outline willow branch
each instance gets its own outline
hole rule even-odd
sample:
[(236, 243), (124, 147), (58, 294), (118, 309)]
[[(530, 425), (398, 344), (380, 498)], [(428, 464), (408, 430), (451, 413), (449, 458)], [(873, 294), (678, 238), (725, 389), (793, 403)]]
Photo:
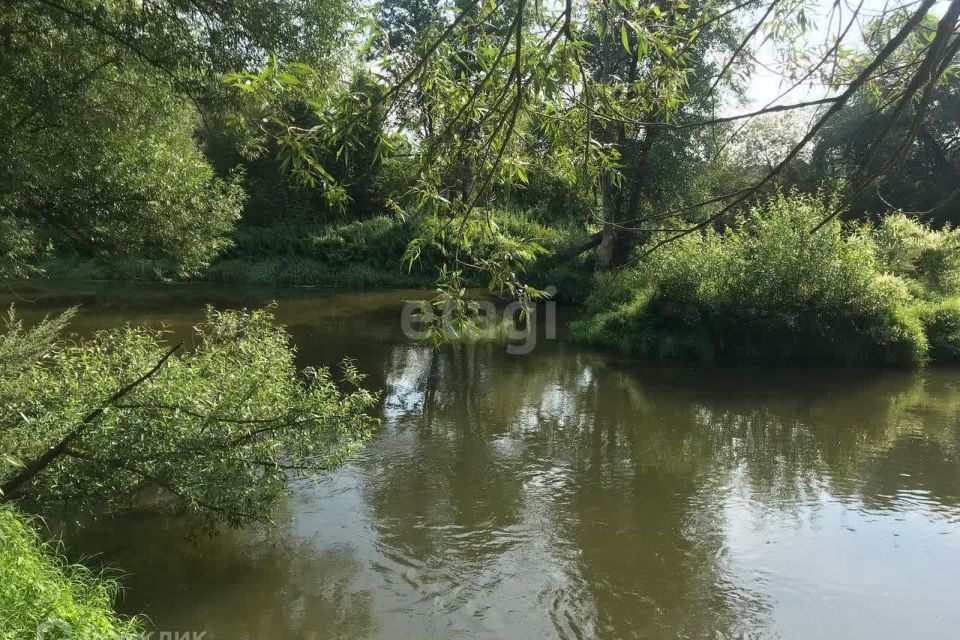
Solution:
[(17, 474), (5, 482), (0, 489), (3, 498), (7, 499), (25, 484), (46, 468), (57, 458), (65, 452), (70, 445), (83, 435), (87, 428), (101, 416), (106, 409), (117, 402), (155, 374), (174, 353), (181, 348), (182, 343), (178, 343), (167, 352), (151, 369), (117, 391), (98, 407), (86, 415), (78, 426), (67, 434), (55, 445), (27, 465)]

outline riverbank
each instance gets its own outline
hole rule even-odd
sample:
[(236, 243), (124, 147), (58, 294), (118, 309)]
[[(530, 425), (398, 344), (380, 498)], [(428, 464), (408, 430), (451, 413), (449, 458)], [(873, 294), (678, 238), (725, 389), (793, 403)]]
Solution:
[(960, 233), (948, 227), (937, 231), (898, 213), (887, 214), (874, 223), (843, 223), (831, 214), (837, 210), (828, 200), (796, 194), (781, 194), (737, 217), (723, 231), (709, 230), (677, 237), (657, 251), (638, 257), (636, 266), (616, 274), (599, 276), (586, 306), (585, 319), (573, 326), (573, 334), (582, 340), (635, 356), (659, 359), (750, 361), (785, 363), (826, 362), (850, 366), (919, 366), (929, 362), (956, 362), (960, 357)]
[(113, 604), (122, 589), (118, 583), (81, 565), (65, 561), (57, 544), (46, 541), (50, 533), (43, 529), (42, 521), (24, 515), (8, 505), (0, 504), (0, 629), (1, 638), (139, 638), (139, 632), (144, 626), (142, 619), (122, 617), (113, 611)]
[[(583, 305), (583, 319), (573, 325), (573, 338), (633, 357), (706, 361), (789, 363), (819, 362), (855, 366), (919, 366), (929, 362), (960, 362), (960, 233), (951, 229), (934, 230), (899, 214), (888, 214), (874, 224), (845, 223), (829, 218), (829, 204), (820, 198), (792, 194), (776, 196), (730, 223), (724, 231), (691, 234), (668, 243), (649, 255), (640, 253), (618, 271), (594, 275), (591, 255), (562, 259), (576, 232), (549, 227), (522, 216), (505, 217), (510, 234), (540, 243), (546, 254), (517, 277), (540, 289), (554, 288), (557, 301)], [(431, 288), (445, 259), (442, 247), (426, 245), (412, 265), (404, 256), (417, 231), (415, 224), (383, 216), (334, 226), (238, 227), (231, 249), (195, 279), (211, 283), (363, 289)], [(51, 281), (110, 279), (176, 280), (162, 264), (149, 261), (100, 263), (92, 260), (61, 258), (43, 265)], [(465, 273), (466, 286), (482, 288), (488, 284), (476, 273)], [(815, 234), (809, 231), (828, 218), (829, 222)]]
[[(413, 223), (383, 216), (335, 225), (302, 225), (238, 226), (232, 237), (232, 247), (200, 273), (189, 276), (178, 275), (165, 261), (139, 258), (105, 261), (75, 254), (62, 254), (38, 263), (46, 278), (53, 282), (126, 281), (138, 282), (202, 282), (272, 286), (302, 286), (334, 288), (347, 290), (433, 288), (443, 256), (437, 248), (427, 248), (412, 265), (404, 255), (417, 230)], [(588, 297), (592, 282), (591, 261), (585, 257), (557, 261), (547, 254), (522, 277), (537, 288), (555, 287), (559, 302), (581, 303)], [(500, 220), (513, 234), (536, 242), (552, 253), (567, 245), (575, 233), (571, 230), (548, 227), (530, 219), (514, 215)], [(487, 283), (483, 276), (468, 272), (463, 275), (470, 287), (485, 287)]]

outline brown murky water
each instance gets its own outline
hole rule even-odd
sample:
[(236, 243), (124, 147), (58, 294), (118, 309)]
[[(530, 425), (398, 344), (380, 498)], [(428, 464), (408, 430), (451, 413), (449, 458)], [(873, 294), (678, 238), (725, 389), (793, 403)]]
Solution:
[(512, 356), (495, 346), (436, 351), (407, 341), (400, 332), (399, 307), (413, 292), (344, 293), (253, 290), (189, 285), (166, 287), (89, 286), (70, 292), (19, 290), (21, 311), (31, 314), (83, 302), (75, 327), (80, 332), (127, 322), (165, 323), (175, 332), (185, 332), (207, 303), (249, 307), (277, 298), (277, 314), (294, 335), (303, 364), (332, 364), (348, 353), (384, 392), (382, 431), (354, 462), (316, 482), (300, 482), (278, 520), (279, 534), (252, 529), (189, 542), (175, 522), (127, 521), (82, 543), (127, 574), (123, 610), (148, 613), (158, 631), (206, 631), (206, 640), (370, 638), (956, 638), (960, 619), (960, 370), (934, 369), (918, 372), (658, 366), (615, 358), (560, 342), (543, 342), (528, 356)]

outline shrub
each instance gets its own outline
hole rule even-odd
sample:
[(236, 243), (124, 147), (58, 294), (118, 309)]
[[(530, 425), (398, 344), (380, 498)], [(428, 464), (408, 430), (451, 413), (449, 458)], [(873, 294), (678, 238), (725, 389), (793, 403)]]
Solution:
[[(575, 258), (555, 258), (552, 254), (565, 248), (572, 237), (578, 237), (577, 227), (566, 224), (559, 226), (548, 226), (540, 221), (544, 214), (532, 209), (505, 208), (489, 210), (491, 217), (509, 236), (534, 242), (546, 249), (546, 254), (530, 264), (522, 279), (527, 283), (539, 289), (556, 288), (555, 298), (561, 302), (578, 303), (583, 302), (589, 294), (592, 284), (592, 258), (584, 254)], [(488, 282), (482, 278), (475, 278), (476, 286), (485, 286)]]
[(33, 524), (8, 506), (0, 506), (0, 622), (0, 640), (15, 640), (38, 637), (39, 626), (57, 621), (69, 626), (70, 635), (54, 635), (60, 631), (52, 627), (46, 637), (112, 637), (133, 637), (140, 627), (139, 619), (122, 619), (112, 610), (112, 603), (119, 587), (115, 583), (93, 573), (84, 567), (66, 563), (51, 545), (42, 541)]
[(370, 219), (326, 226), (312, 225), (240, 226), (234, 236), (235, 245), (227, 254), (226, 258), (256, 258), (290, 256), (310, 258), (329, 265), (346, 265), (357, 261), (374, 262), (399, 268), (402, 255), (407, 243), (412, 236), (411, 226), (393, 218), (381, 216)]
[(588, 305), (588, 318), (574, 325), (572, 334), (586, 341), (612, 346), (635, 355), (700, 359), (733, 358), (756, 360), (827, 360), (851, 363), (917, 363), (926, 356), (927, 342), (905, 281), (894, 275), (881, 276), (873, 245), (864, 234), (845, 235), (835, 219), (813, 234), (809, 231), (829, 213), (830, 205), (813, 197), (780, 194), (744, 215), (723, 233), (712, 231), (690, 235), (653, 253), (628, 274), (600, 282)]
[(928, 297), (939, 295), (956, 295), (960, 290), (960, 231), (948, 227), (938, 231), (908, 217), (902, 213), (895, 213), (885, 216), (872, 234), (877, 256), (882, 269), (899, 276), (913, 280), (921, 287), (917, 291), (921, 296)]
[(203, 275), (205, 279), (223, 282), (243, 282), (261, 284), (286, 284), (355, 287), (373, 287), (424, 286), (432, 283), (434, 256), (428, 253), (408, 271), (403, 261), (404, 251), (416, 232), (415, 224), (384, 216), (334, 225), (283, 225), (260, 227), (249, 226), (237, 228), (234, 248)]
[(922, 304), (920, 316), (929, 342), (931, 359), (940, 362), (960, 362), (960, 298), (954, 297), (942, 301)]

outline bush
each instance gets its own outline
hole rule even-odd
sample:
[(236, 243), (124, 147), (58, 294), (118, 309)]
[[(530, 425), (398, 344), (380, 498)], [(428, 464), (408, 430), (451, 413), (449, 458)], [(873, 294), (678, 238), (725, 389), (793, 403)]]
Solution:
[(384, 216), (336, 225), (284, 225), (261, 227), (239, 227), (235, 235), (235, 245), (222, 260), (216, 263), (204, 274), (204, 278), (212, 281), (294, 285), (336, 286), (352, 288), (377, 287), (416, 287), (430, 285), (433, 280), (429, 257), (408, 271), (402, 260), (404, 252), (415, 231), (413, 224)]
[(627, 353), (654, 357), (702, 359), (725, 358), (786, 361), (821, 360), (855, 363), (915, 364), (926, 358), (927, 342), (906, 282), (895, 275), (881, 275), (872, 241), (862, 233), (845, 235), (836, 219), (814, 234), (809, 231), (829, 213), (830, 205), (812, 197), (780, 194), (736, 220), (735, 224), (723, 233), (692, 234), (657, 251), (629, 273), (600, 280), (588, 304), (588, 318), (574, 325), (573, 334), (584, 340), (617, 348)]
[[(237, 228), (234, 247), (204, 275), (205, 279), (222, 282), (242, 282), (262, 284), (288, 284), (349, 287), (426, 287), (435, 284), (438, 266), (444, 261), (440, 247), (426, 242), (419, 258), (409, 269), (403, 257), (410, 242), (423, 230), (416, 219), (402, 221), (396, 218), (380, 216), (372, 219), (327, 226), (295, 225)], [(536, 287), (557, 286), (560, 296), (569, 301), (579, 301), (585, 298), (590, 285), (590, 266), (585, 258), (559, 262), (540, 260), (524, 278)], [(533, 214), (525, 210), (494, 209), (474, 212), (475, 216), (488, 215), (509, 236), (535, 242), (551, 250), (560, 249), (568, 240), (572, 230), (547, 227), (536, 221)], [(487, 286), (488, 276), (468, 271), (464, 274), (469, 286), (482, 287)]]
[(931, 360), (942, 362), (960, 362), (960, 298), (954, 297), (942, 301), (923, 304), (921, 308), (921, 318), (929, 343)]
[(435, 278), (422, 272), (409, 273), (399, 266), (387, 269), (360, 263), (340, 268), (332, 268), (328, 265), (312, 259), (295, 257), (268, 257), (260, 259), (230, 259), (221, 261), (212, 266), (203, 277), (213, 282), (267, 285), (292, 285), (330, 287), (341, 287), (349, 289), (374, 288), (420, 288), (432, 285)]
[(123, 258), (107, 260), (85, 257), (74, 254), (62, 253), (52, 258), (39, 261), (37, 266), (43, 276), (55, 281), (81, 282), (113, 280), (130, 280), (148, 282), (168, 282), (175, 279), (176, 268), (170, 261), (161, 259), (157, 260), (130, 258)]
[[(579, 303), (586, 299), (592, 285), (592, 257), (581, 255), (575, 258), (555, 258), (553, 254), (567, 247), (571, 238), (582, 234), (575, 225), (548, 226), (541, 222), (542, 213), (532, 209), (522, 209), (509, 207), (479, 211), (478, 215), (489, 215), (504, 233), (510, 237), (535, 243), (545, 249), (546, 253), (527, 265), (521, 279), (537, 289), (556, 288), (555, 299), (562, 302)], [(488, 274), (466, 273), (471, 286), (483, 287), (488, 284)]]
[(371, 219), (332, 225), (302, 225), (240, 226), (234, 234), (234, 247), (225, 255), (227, 259), (246, 258), (304, 257), (332, 266), (342, 266), (359, 261), (387, 265), (398, 269), (402, 254), (412, 235), (411, 226), (386, 216), (380, 216)]
[[(442, 241), (424, 242), (417, 261), (410, 265), (405, 259), (405, 253), (412, 239), (426, 235), (423, 221), (414, 216), (406, 220), (382, 215), (372, 218), (334, 224), (239, 225), (233, 235), (231, 248), (198, 278), (216, 282), (280, 285), (303, 285), (352, 288), (399, 287), (419, 288), (434, 286), (446, 247)], [(126, 279), (160, 281), (175, 278), (176, 271), (173, 265), (163, 260), (113, 260), (109, 262), (63, 253), (41, 263), (40, 267), (49, 278), (62, 281)], [(581, 256), (575, 259), (553, 260), (548, 257), (535, 262), (523, 279), (538, 289), (553, 285), (558, 289), (558, 298), (572, 303), (585, 300), (591, 286), (591, 259)], [(552, 251), (563, 248), (575, 234), (574, 228), (546, 226), (538, 222), (536, 213), (526, 209), (496, 209), (474, 211), (475, 221), (488, 214), (505, 235), (534, 242)], [(467, 270), (464, 276), (467, 286), (486, 287), (489, 275)], [(473, 247), (482, 253), (491, 247)]]
[(558, 220), (567, 223), (582, 223), (589, 219), (595, 208), (590, 191), (570, 184), (554, 167), (548, 164), (532, 164), (527, 169), (528, 182), (507, 195), (507, 199), (522, 208), (529, 210), (533, 218), (544, 224), (555, 224)]
[(133, 637), (141, 628), (138, 620), (120, 618), (111, 607), (118, 590), (115, 583), (91, 572), (83, 566), (67, 564), (50, 544), (42, 542), (32, 523), (7, 506), (0, 506), (0, 620), (0, 640), (18, 640), (37, 637), (39, 627), (57, 620), (70, 627), (70, 635), (54, 635), (60, 631), (52, 627), (45, 637), (53, 638), (66, 637)]
[(949, 228), (937, 231), (901, 213), (894, 213), (885, 216), (872, 234), (877, 256), (882, 269), (899, 276), (915, 281), (919, 287), (915, 292), (924, 297), (933, 297), (939, 295), (956, 295), (960, 290), (960, 231)]
[[(402, 259), (404, 252), (415, 231), (414, 225), (385, 216), (334, 225), (308, 225), (240, 226), (234, 231), (232, 248), (196, 278), (210, 281), (263, 284), (363, 287), (416, 287), (432, 285), (434, 278), (432, 255), (407, 271)], [(38, 264), (45, 277), (59, 281), (129, 280), (145, 281), (167, 281), (178, 278), (175, 266), (167, 260), (133, 259), (104, 260), (62, 252)]]

